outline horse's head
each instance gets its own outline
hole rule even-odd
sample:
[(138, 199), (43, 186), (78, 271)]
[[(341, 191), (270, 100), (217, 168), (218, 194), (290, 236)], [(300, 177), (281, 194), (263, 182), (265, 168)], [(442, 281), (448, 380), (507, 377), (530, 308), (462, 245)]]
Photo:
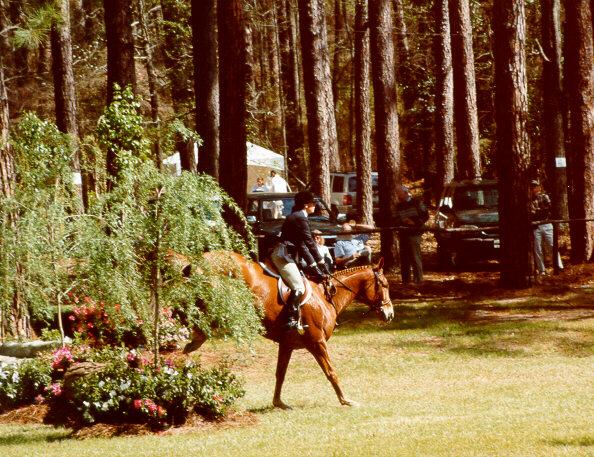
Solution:
[(380, 314), (384, 321), (388, 322), (392, 320), (394, 316), (393, 306), (389, 294), (389, 284), (383, 272), (383, 257), (377, 265), (373, 266), (372, 269), (374, 277), (374, 286), (366, 288), (365, 295), (365, 301), (370, 304), (371, 308), (379, 314)]

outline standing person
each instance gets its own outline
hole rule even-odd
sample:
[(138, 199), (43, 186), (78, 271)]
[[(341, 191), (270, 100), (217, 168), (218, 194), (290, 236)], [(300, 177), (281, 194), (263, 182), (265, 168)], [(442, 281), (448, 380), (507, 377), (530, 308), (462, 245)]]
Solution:
[(398, 232), (400, 247), (400, 253), (401, 275), (403, 284), (408, 284), (411, 280), (411, 268), (413, 282), (417, 284), (423, 282), (423, 270), (421, 254), (421, 245), (422, 227), (429, 217), (427, 209), (421, 199), (413, 198), (406, 186), (397, 186), (396, 193), (399, 202), (396, 209), (396, 225), (407, 227)]
[[(543, 244), (545, 249), (552, 253), (553, 241), (553, 227), (552, 223), (542, 223), (533, 227), (534, 243), (534, 255), (537, 272), (540, 275), (546, 275), (546, 271), (544, 259)], [(533, 180), (531, 183), (531, 190), (532, 198), (530, 208), (531, 219), (533, 222), (540, 221), (544, 221), (550, 219), (551, 200), (541, 187), (539, 181)], [(557, 253), (557, 260), (559, 269), (563, 269), (563, 265), (559, 253)]]
[[(267, 187), (271, 193), (287, 193), (291, 191), (289, 186), (287, 182), (273, 170), (271, 170), (269, 183)], [(271, 207), (273, 214), (273, 218), (276, 219), (280, 218), (282, 215), (284, 206), (282, 200), (279, 200), (271, 202)]]
[(298, 263), (301, 258), (307, 266), (306, 271), (313, 279), (319, 282), (324, 278), (325, 274), (330, 274), (328, 267), (319, 252), (311, 232), (308, 219), (308, 215), (313, 213), (316, 205), (314, 195), (306, 190), (296, 194), (293, 211), (285, 220), (282, 227), (280, 241), (273, 251), (271, 258), (285, 282), (291, 290), (291, 292), (286, 304), (289, 315), (287, 327), (291, 329), (298, 327), (299, 303), (305, 291), (305, 284), (299, 270)]
[(270, 172), (270, 182), (269, 189), (270, 187), (270, 192), (275, 193), (285, 193), (292, 192), (286, 180), (279, 175), (277, 175), (276, 171), (272, 170)]

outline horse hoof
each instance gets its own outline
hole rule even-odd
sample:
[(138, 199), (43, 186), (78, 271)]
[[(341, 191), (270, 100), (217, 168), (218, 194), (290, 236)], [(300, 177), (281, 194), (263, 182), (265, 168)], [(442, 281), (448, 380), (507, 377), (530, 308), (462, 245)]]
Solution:
[(274, 407), (277, 408), (284, 410), (292, 410), (293, 408), (281, 401), (274, 401), (273, 404)]
[(183, 350), (183, 354), (188, 354), (200, 348), (202, 345), (204, 341), (199, 341), (193, 340), (188, 343), (185, 346)]
[(341, 400), (341, 404), (345, 406), (355, 407), (359, 407), (360, 405), (360, 404), (356, 402), (351, 400), (346, 399), (342, 401)]

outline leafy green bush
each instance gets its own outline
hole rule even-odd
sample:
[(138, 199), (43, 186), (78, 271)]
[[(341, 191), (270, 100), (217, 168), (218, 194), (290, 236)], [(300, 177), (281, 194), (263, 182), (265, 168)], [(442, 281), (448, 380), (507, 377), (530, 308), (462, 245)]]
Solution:
[(68, 398), (55, 397), (54, 407), (74, 413), (75, 418), (86, 423), (105, 422), (146, 422), (156, 425), (183, 423), (189, 412), (193, 410), (207, 418), (222, 418), (236, 399), (244, 395), (241, 384), (225, 365), (207, 371), (190, 362), (178, 367), (169, 361), (155, 366), (138, 356), (135, 352), (103, 351), (93, 359), (107, 364), (99, 373), (89, 375), (75, 381), (70, 389)]
[(47, 359), (34, 359), (24, 361), (18, 364), (8, 364), (0, 363), (0, 411), (16, 407), (25, 404), (33, 403), (39, 396), (43, 396), (47, 393), (45, 389), (51, 382), (51, 377), (52, 369)]

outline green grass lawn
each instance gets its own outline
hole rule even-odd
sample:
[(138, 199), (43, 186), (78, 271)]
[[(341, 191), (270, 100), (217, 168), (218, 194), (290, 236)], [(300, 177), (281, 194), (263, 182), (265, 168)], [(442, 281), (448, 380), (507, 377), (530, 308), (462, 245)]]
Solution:
[(495, 300), (491, 298), (473, 301), (412, 301), (397, 308), (397, 319), (386, 326), (369, 317), (361, 320), (362, 307), (349, 310), (330, 344), (331, 355), (347, 396), (361, 404), (358, 408), (340, 407), (332, 389), (311, 356), (305, 352), (296, 352), (290, 366), (282, 398), (295, 409), (283, 411), (270, 408), (274, 382), (276, 345), (261, 338), (250, 349), (237, 347), (231, 342), (206, 342), (203, 352), (205, 362), (226, 355), (245, 380), (247, 393), (238, 408), (255, 414), (257, 424), (189, 430), (174, 434), (80, 440), (69, 438), (69, 431), (45, 426), (0, 425), (0, 456), (236, 456), (268, 455), (365, 456), (594, 456), (594, 309), (591, 288), (555, 296)]

